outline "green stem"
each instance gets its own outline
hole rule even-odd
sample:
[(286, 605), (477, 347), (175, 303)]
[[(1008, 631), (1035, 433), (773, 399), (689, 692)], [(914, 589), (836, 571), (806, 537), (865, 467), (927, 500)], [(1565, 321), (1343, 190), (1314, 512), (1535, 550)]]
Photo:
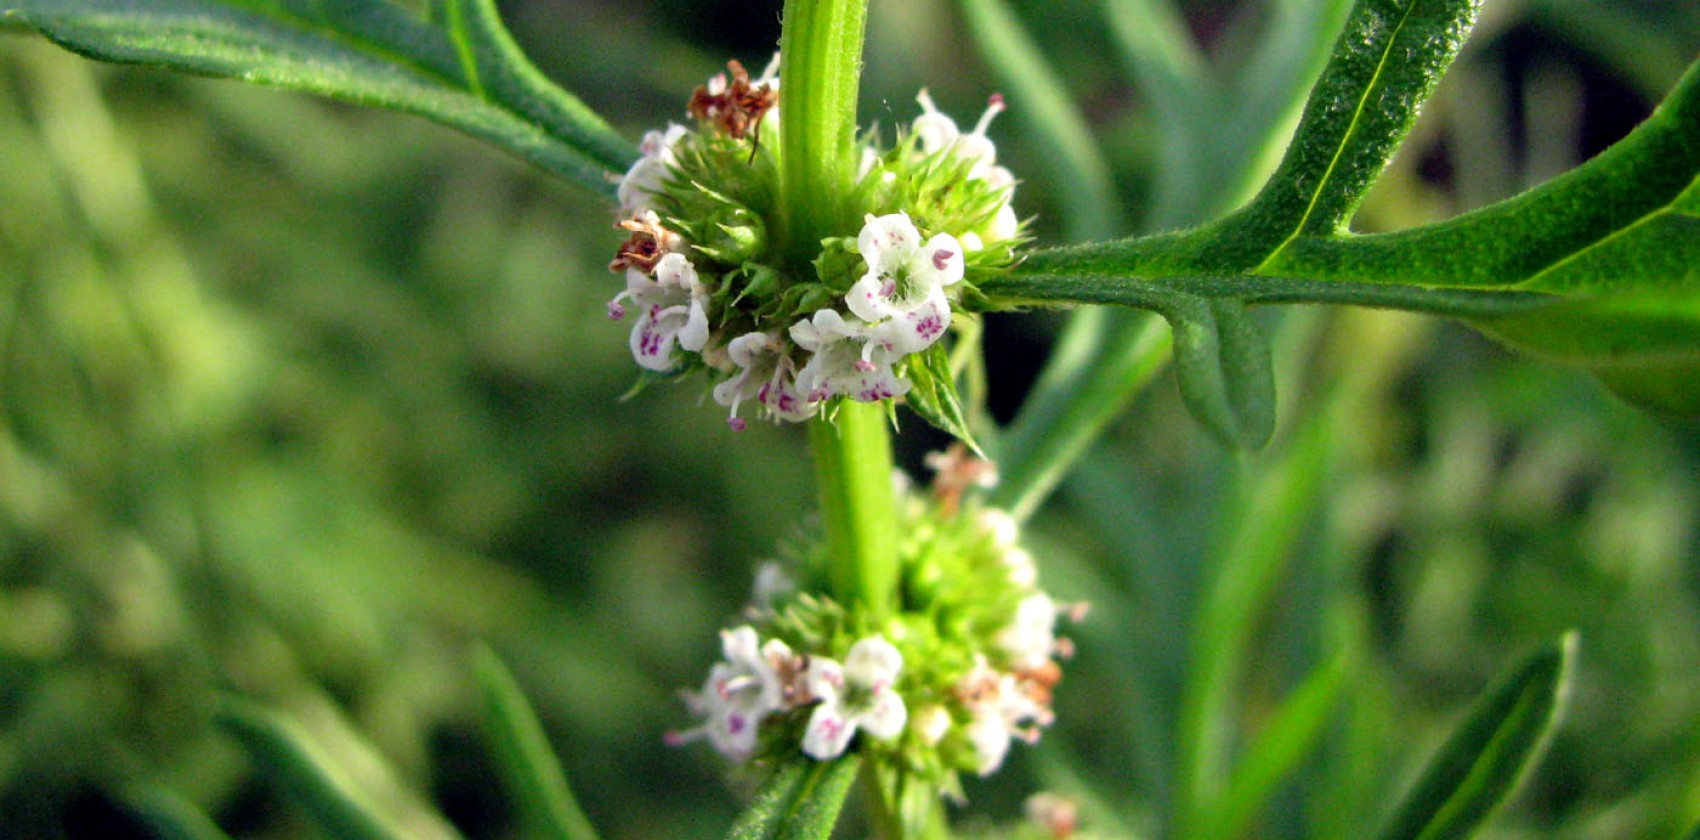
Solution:
[(876, 622), (888, 617), (895, 608), (899, 574), (889, 427), (883, 405), (846, 402), (839, 408), (833, 421), (818, 419), (810, 423), (810, 443), (815, 459), (828, 552), (829, 575), (834, 595), (848, 605), (859, 602), (869, 609)]
[(782, 56), (781, 218), (784, 226), (780, 235), (789, 266), (795, 271), (809, 271), (823, 237), (855, 234), (856, 216), (845, 200), (857, 169), (855, 143), (856, 111), (867, 0), (786, 0), (783, 11)]
[[(853, 234), (856, 223), (847, 199), (856, 169), (854, 133), (867, 0), (786, 0), (783, 14), (782, 53), (781, 194), (782, 239), (789, 271), (798, 275), (810, 274), (823, 237)], [(895, 605), (898, 579), (890, 439), (883, 406), (844, 402), (831, 423), (820, 419), (811, 424), (811, 447), (815, 455), (833, 592), (845, 604), (860, 602), (870, 609), (876, 621), (887, 617)]]

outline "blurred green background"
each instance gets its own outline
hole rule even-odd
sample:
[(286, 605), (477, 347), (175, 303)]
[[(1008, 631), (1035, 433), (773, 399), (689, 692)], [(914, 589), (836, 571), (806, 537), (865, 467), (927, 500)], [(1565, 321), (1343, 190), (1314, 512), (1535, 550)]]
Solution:
[[(27, 36), (0, 32), (0, 837), (125, 837), (142, 831), (123, 803), (141, 784), (173, 788), (241, 837), (315, 837), (315, 827), (211, 721), (215, 697), (232, 690), (294, 714), (430, 834), (433, 808), (469, 837), (511, 837), (520, 829), (479, 727), (469, 650), (484, 639), (508, 661), (539, 710), (587, 811), (608, 838), (718, 837), (740, 802), (719, 758), (704, 748), (664, 748), (661, 733), (689, 722), (675, 691), (698, 684), (747, 591), (752, 567), (807, 521), (813, 493), (801, 430), (760, 426), (735, 437), (693, 383), (620, 399), (637, 371), (603, 304), (621, 285), (603, 268), (618, 240), (609, 207), (472, 141), (421, 121), (241, 85), (89, 64)], [(1668, 838), (1700, 819), (1700, 429), (1629, 411), (1582, 374), (1517, 358), (1459, 327), (1407, 315), (1313, 310), (1275, 318), (1284, 420), (1270, 453), (1238, 460), (1205, 439), (1161, 377), (1068, 481), (1030, 529), (1050, 589), (1095, 604), (1057, 700), (1059, 724), (996, 779), (968, 783), (975, 814), (1013, 819), (1026, 792), (1045, 786), (1080, 798), (1090, 827), (1159, 837), (1171, 796), (1200, 593), (1248, 553), (1267, 552), (1274, 582), (1253, 618), (1256, 644), (1233, 683), (1232, 727), (1247, 738), (1324, 651), (1346, 651), (1352, 674), (1324, 742), (1258, 821), (1253, 837), (1359, 837), (1490, 677), (1527, 647), (1580, 627), (1583, 653), (1566, 725), (1489, 837)], [(1700, 6), (1659, 0), (1488, 2), (1482, 25), (1358, 219), (1359, 229), (1391, 229), (1447, 216), (1533, 185), (1609, 145), (1648, 112), (1700, 46)], [(537, 63), (630, 135), (683, 116), (684, 96), (730, 57), (760, 67), (777, 41), (780, 2), (533, 2), (503, 10)], [(1093, 125), (1134, 232), (1163, 159), (1095, 1), (1030, 0), (1015, 6)], [(946, 110), (970, 121), (996, 82), (950, 2), (872, 3), (863, 117), (888, 128), (915, 115), (914, 90), (926, 84)], [(1008, 420), (1061, 318), (1043, 314), (994, 318), (988, 330), (992, 412)], [(1046, 244), (1062, 235), (1046, 149), (1028, 141), (1014, 100), (992, 133)], [(1219, 59), (1231, 63), (1260, 18), (1257, 6), (1189, 5), (1186, 21)], [(900, 447), (909, 466), (939, 441), (906, 416)]]

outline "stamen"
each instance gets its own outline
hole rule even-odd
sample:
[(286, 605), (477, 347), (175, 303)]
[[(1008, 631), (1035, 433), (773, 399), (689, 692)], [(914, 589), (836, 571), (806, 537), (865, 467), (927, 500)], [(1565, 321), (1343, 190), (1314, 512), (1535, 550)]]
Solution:
[(1004, 100), (1001, 93), (995, 93), (988, 99), (988, 106), (973, 131), (974, 135), (982, 136), (994, 118), (1006, 108)]

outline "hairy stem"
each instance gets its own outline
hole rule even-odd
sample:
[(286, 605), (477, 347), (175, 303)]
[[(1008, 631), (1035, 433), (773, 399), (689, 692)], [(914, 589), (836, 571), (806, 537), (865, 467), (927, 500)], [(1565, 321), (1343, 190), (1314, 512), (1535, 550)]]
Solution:
[(855, 233), (856, 214), (845, 201), (857, 169), (855, 150), (856, 111), (867, 0), (786, 0), (783, 11), (782, 54), (781, 205), (783, 249), (792, 271), (808, 271), (823, 237)]

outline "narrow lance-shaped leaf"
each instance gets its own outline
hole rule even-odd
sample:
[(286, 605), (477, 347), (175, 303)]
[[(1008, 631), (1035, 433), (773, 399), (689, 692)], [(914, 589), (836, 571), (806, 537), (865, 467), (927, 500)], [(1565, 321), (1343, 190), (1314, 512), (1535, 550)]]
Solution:
[(136, 785), (125, 792), (122, 799), (127, 809), (132, 812), (157, 840), (229, 840), (227, 836), (213, 820), (184, 797), (166, 788), (156, 785)]
[(433, 8), (452, 25), (447, 31), (386, 0), (148, 0), (0, 0), (0, 21), (25, 24), (71, 50), (101, 60), (157, 66), (309, 92), (424, 116), (482, 139), (590, 189), (611, 195), (610, 173), (625, 168), (636, 150), (572, 95), (549, 83), (519, 52), (500, 25), (490, 0), (460, 0)]
[(542, 726), (513, 676), (492, 650), (481, 646), (475, 654), (475, 670), (483, 700), (484, 719), (489, 736), (495, 744), (499, 769), (512, 794), (518, 799), (527, 824), (542, 835), (563, 840), (595, 840), (597, 835), (572, 793), (558, 759), (549, 745)]
[(1343, 692), (1349, 668), (1347, 656), (1338, 653), (1316, 667), (1270, 716), (1243, 758), (1238, 761), (1223, 795), (1205, 809), (1197, 835), (1202, 840), (1245, 836), (1251, 823), (1293, 771), (1310, 755), (1334, 716), (1334, 711)]
[(1381, 840), (1439, 840), (1467, 837), (1509, 796), (1540, 753), (1561, 712), (1576, 648), (1574, 631), (1534, 652), (1486, 692), (1428, 765), (1380, 835)]
[(860, 767), (860, 756), (850, 754), (831, 762), (819, 762), (800, 755), (776, 769), (758, 792), (755, 800), (733, 825), (727, 835), (728, 840), (815, 840), (829, 836)]
[(1247, 303), (1345, 303), (1453, 315), (1533, 355), (1587, 367), (1627, 399), (1638, 404), (1685, 415), (1700, 415), (1700, 62), (1696, 62), (1651, 117), (1629, 136), (1584, 165), (1527, 193), (1447, 221), (1395, 233), (1360, 236), (1342, 233), (1297, 235), (1258, 267), (1243, 271), (1218, 271), (1202, 254), (1237, 224), (1234, 219), (1190, 231), (1036, 254), (1014, 272), (981, 283), (986, 298), (1001, 304), (1111, 303), (1154, 309), (1178, 296), (1228, 297)]
[(376, 808), (357, 787), (352, 778), (325, 753), (298, 724), (280, 715), (232, 698), (222, 703), (218, 721), (242, 743), (252, 758), (275, 780), (303, 803), (324, 828), (336, 836), (353, 840), (394, 840), (410, 836), (399, 824)]
[(1108, 274), (1226, 276), (1254, 273), (1296, 238), (1339, 232), (1373, 179), (1379, 174), (1416, 118), (1418, 110), (1462, 44), (1479, 8), (1477, 0), (1359, 0), (1352, 10), (1334, 50), (1305, 105), (1303, 116), (1279, 168), (1247, 207), (1216, 223), (1190, 231), (1036, 252), (1018, 271), (1022, 274)]
[[(1247, 207), (1216, 223), (1194, 231), (1036, 253), (1007, 278), (983, 285), (990, 298), (1003, 293), (1010, 303), (1032, 302), (1036, 296), (1021, 284), (1024, 276), (1092, 273), (1117, 274), (1130, 263), (1156, 274), (1227, 276), (1255, 272), (1297, 237), (1337, 233), (1411, 126), (1421, 105), (1463, 42), (1478, 8), (1476, 0), (1360, 0), (1352, 11), (1331, 56), (1306, 105), (1303, 119), (1279, 169)], [(1273, 423), (1273, 390), (1264, 349), (1251, 346), (1262, 341), (1237, 304), (1219, 299), (1225, 295), (1191, 292), (1172, 287), (1118, 302), (1161, 311), (1174, 328), (1177, 374), (1189, 408), (1218, 438), (1233, 446), (1256, 448), (1268, 439)]]

